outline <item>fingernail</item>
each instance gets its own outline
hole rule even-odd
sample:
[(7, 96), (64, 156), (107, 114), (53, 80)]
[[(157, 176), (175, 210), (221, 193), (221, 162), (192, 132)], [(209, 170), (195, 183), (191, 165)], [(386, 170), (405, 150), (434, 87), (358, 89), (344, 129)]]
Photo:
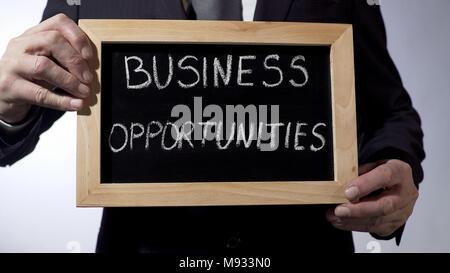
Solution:
[(82, 53), (82, 57), (85, 59), (89, 59), (91, 56), (91, 50), (87, 47), (83, 47), (81, 53)]
[(81, 108), (82, 104), (82, 100), (76, 99), (72, 99), (70, 102), (70, 106), (75, 110), (77, 110)]
[(357, 198), (359, 194), (359, 189), (355, 186), (353, 186), (351, 187), (346, 190), (345, 191), (345, 195), (348, 200), (353, 200)]
[(90, 90), (88, 86), (83, 84), (80, 84), (78, 88), (78, 90), (82, 95), (86, 96), (88, 95)]
[(350, 215), (350, 211), (347, 207), (341, 206), (340, 206), (335, 209), (335, 215), (338, 217), (349, 217)]
[(92, 73), (89, 71), (84, 71), (83, 74), (83, 78), (85, 82), (90, 83), (92, 81), (93, 77)]

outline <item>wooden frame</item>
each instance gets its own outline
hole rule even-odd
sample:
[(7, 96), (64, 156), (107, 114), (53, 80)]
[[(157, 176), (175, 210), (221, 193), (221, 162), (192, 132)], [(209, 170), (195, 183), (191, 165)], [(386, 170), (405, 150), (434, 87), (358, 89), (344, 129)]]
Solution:
[[(347, 202), (344, 196), (344, 188), (358, 174), (355, 104), (353, 46), (352, 25), (340, 24), (268, 22), (202, 21), (136, 20), (80, 20), (79, 24), (94, 44), (101, 60), (101, 42), (150, 42), (205, 43), (260, 44), (295, 45), (331, 45), (330, 64), (332, 88), (332, 97), (334, 164), (334, 181), (294, 182), (225, 182), (169, 183), (100, 184), (100, 82), (93, 84), (92, 105), (78, 113), (77, 160), (77, 206), (193, 206), (216, 205), (251, 205), (337, 203)], [(97, 77), (101, 80), (101, 66), (97, 71)]]

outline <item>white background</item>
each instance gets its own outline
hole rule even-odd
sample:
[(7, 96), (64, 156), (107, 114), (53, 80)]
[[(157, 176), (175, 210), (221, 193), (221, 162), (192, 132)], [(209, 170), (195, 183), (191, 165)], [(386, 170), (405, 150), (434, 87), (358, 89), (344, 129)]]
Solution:
[[(393, 240), (385, 242), (373, 240), (368, 234), (354, 233), (356, 250), (361, 253), (376, 250), (383, 252), (450, 252), (450, 237), (447, 233), (450, 229), (450, 182), (450, 141), (449, 137), (450, 131), (450, 55), (449, 51), (450, 37), (450, 1), (446, 0), (425, 1), (421, 0), (385, 0), (380, 2), (387, 29), (389, 49), (403, 79), (405, 85), (412, 97), (414, 105), (422, 117), (427, 157), (423, 164), (425, 172), (425, 178), (420, 188), (420, 196), (413, 215), (408, 222), (400, 247), (396, 246)], [(74, 113), (68, 113), (62, 118), (47, 132), (42, 135), (39, 143), (33, 153), (9, 168), (0, 168), (0, 252), (94, 252), (101, 214), (100, 208), (75, 208), (75, 167), (76, 117)], [(46, 1), (42, 0), (35, 1), (15, 0), (2, 3), (0, 11), (0, 53), (3, 54), (9, 40), (39, 22)]]

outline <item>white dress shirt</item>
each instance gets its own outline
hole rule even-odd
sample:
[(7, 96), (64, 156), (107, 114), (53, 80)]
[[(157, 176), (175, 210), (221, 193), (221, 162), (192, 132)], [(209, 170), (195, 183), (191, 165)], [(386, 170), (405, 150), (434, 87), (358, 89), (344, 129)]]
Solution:
[(255, 11), (257, 0), (242, 0), (242, 4), (243, 20), (246, 21), (253, 21)]

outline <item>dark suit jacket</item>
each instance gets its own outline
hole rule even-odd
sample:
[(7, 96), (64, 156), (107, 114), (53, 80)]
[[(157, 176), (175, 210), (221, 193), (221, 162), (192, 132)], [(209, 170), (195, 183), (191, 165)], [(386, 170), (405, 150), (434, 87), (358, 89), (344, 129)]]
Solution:
[[(354, 251), (351, 233), (334, 229), (325, 219), (326, 206), (251, 206), (245, 207), (159, 208), (105, 208), (96, 251), (186, 252), (209, 253), (278, 253), (290, 251), (314, 251), (350, 252)], [(416, 186), (423, 179), (423, 172), (420, 164), (424, 157), (420, 119), (413, 107), (409, 96), (403, 87), (400, 77), (387, 51), (385, 30), (379, 7), (370, 5), (361, 0), (258, 0), (254, 21), (295, 21), (349, 23), (353, 24), (354, 30), (355, 62), (359, 156), (360, 163), (387, 158), (396, 158), (408, 162), (412, 167)], [(83, 18), (152, 19), (187, 19), (180, 0), (99, 0), (81, 1), (81, 6), (70, 6), (63, 0), (49, 0), (43, 15), (45, 19), (62, 12), (76, 21)], [(47, 130), (63, 113), (58, 111), (43, 109), (39, 118), (20, 138), (12, 141), (0, 137), (0, 165), (12, 164), (33, 150), (41, 133)], [(403, 227), (394, 234), (399, 241)]]

